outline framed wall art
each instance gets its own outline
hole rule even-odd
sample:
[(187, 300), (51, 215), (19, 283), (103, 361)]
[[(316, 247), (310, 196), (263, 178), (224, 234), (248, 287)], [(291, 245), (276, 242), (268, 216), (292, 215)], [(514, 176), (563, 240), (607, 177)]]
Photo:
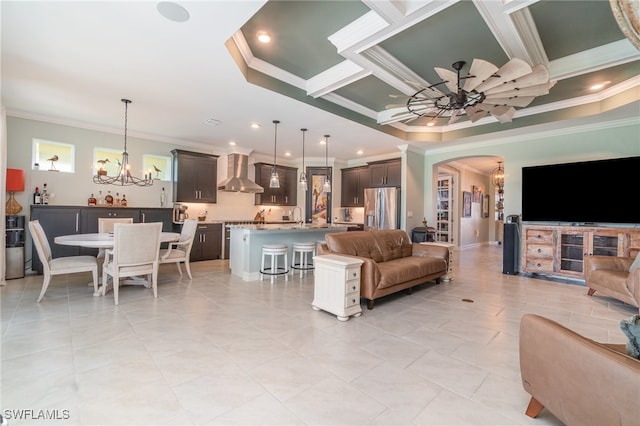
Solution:
[(307, 167), (306, 171), (308, 182), (308, 189), (306, 192), (306, 223), (322, 224), (331, 223), (331, 209), (332, 193), (323, 191), (323, 186), (327, 174), (333, 183), (332, 172), (332, 167)]
[(482, 199), (482, 187), (478, 186), (472, 186), (473, 197), (472, 201), (476, 203), (480, 203)]
[(483, 195), (482, 208), (482, 217), (485, 218), (489, 217), (489, 201), (490, 203), (489, 197), (490, 199), (489, 195)]
[(463, 191), (463, 210), (462, 217), (471, 217), (471, 210), (472, 197), (472, 193), (467, 191)]

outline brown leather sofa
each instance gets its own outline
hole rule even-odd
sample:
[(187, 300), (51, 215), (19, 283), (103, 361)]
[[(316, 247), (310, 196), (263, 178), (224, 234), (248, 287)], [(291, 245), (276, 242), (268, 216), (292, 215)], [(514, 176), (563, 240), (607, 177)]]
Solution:
[(446, 247), (412, 243), (407, 233), (403, 230), (374, 230), (331, 233), (325, 234), (325, 244), (319, 244), (318, 255), (329, 254), (335, 254), (358, 257), (364, 261), (361, 273), (361, 296), (367, 299), (367, 309), (373, 309), (375, 299), (433, 280), (439, 282), (441, 277), (447, 273), (449, 252)]
[(615, 345), (601, 344), (581, 336), (553, 321), (533, 314), (525, 314), (521, 320), (519, 339), (520, 364), (522, 383), (525, 390), (532, 396), (525, 414), (535, 418), (545, 407), (566, 425), (632, 425), (636, 426), (640, 424), (640, 361), (626, 354), (625, 344)]
[(604, 295), (609, 296), (639, 308), (640, 312), (640, 269), (635, 269), (631, 274), (629, 271), (631, 265), (636, 258), (633, 257), (600, 256), (594, 255), (584, 257), (584, 274), (587, 287), (589, 288), (588, 295), (592, 295), (597, 291)]

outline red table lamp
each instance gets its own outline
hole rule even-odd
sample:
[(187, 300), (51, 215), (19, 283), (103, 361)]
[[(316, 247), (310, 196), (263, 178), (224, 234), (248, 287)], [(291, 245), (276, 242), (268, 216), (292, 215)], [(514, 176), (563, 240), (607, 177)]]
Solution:
[(15, 215), (22, 211), (23, 207), (18, 203), (14, 197), (14, 192), (23, 192), (25, 180), (24, 171), (20, 169), (13, 169), (7, 168), (6, 173), (6, 189), (9, 193), (9, 198), (6, 203), (6, 214), (11, 215)]

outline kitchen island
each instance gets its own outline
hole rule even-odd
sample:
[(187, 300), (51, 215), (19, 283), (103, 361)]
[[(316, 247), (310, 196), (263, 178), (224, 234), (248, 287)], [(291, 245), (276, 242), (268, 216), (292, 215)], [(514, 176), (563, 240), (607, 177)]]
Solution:
[[(229, 262), (232, 275), (240, 277), (245, 281), (259, 280), (260, 273), (262, 246), (266, 244), (277, 243), (286, 244), (291, 248), (294, 242), (312, 242), (323, 241), (325, 234), (333, 232), (343, 232), (348, 230), (348, 226), (336, 225), (295, 225), (281, 224), (279, 225), (227, 225), (230, 229), (230, 257)], [(289, 253), (289, 263), (291, 263), (291, 249)]]

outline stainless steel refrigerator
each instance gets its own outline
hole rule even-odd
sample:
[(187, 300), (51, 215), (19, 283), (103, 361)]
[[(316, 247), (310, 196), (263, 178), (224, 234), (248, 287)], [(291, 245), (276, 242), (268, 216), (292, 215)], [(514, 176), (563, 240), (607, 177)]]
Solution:
[(380, 229), (400, 229), (400, 188), (366, 188), (364, 195), (365, 230)]

